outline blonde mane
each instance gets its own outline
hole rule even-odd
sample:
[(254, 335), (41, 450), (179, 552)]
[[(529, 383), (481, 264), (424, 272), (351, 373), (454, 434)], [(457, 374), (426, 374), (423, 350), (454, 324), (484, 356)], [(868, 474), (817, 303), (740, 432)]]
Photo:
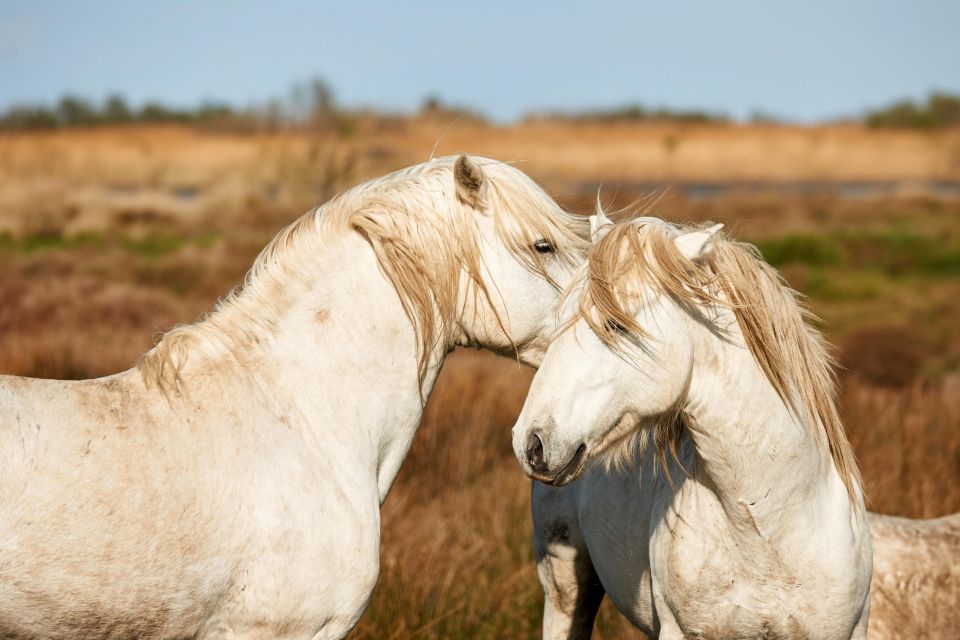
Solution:
[[(816, 319), (803, 304), (798, 293), (790, 288), (775, 269), (763, 261), (756, 247), (714, 235), (712, 253), (702, 261), (691, 262), (679, 251), (674, 240), (680, 234), (699, 229), (643, 219), (615, 225), (590, 253), (578, 313), (609, 348), (628, 358), (630, 339), (641, 341), (647, 337), (630, 312), (636, 301), (632, 298), (643, 284), (688, 306), (717, 305), (728, 307), (734, 314), (751, 353), (782, 400), (814, 433), (817, 444), (830, 454), (852, 500), (862, 484), (854, 453), (844, 432), (836, 404), (834, 361), (822, 336), (810, 323)], [(664, 460), (668, 447), (675, 455), (683, 420), (668, 415), (656, 426), (654, 439)]]
[(485, 175), (479, 201), (465, 204), (456, 192), (453, 170), (456, 157), (445, 157), (410, 167), (356, 186), (296, 220), (277, 235), (259, 254), (241, 287), (228, 295), (200, 322), (172, 329), (137, 364), (146, 381), (161, 385), (180, 382), (184, 363), (197, 350), (243, 360), (247, 346), (269, 338), (272, 328), (291, 302), (291, 284), (301, 282), (316, 271), (310, 268), (316, 260), (317, 250), (333, 234), (360, 233), (371, 245), (381, 269), (396, 290), (419, 339), (418, 368), (421, 379), (425, 376), (430, 354), (438, 344), (449, 344), (458, 311), (457, 303), (463, 276), (467, 276), (468, 294), (492, 308), (491, 291), (483, 281), (478, 216), (492, 216), (499, 237), (522, 265), (552, 282), (543, 261), (530, 245), (542, 238), (554, 245), (556, 258), (572, 266), (583, 260), (588, 247), (589, 221), (563, 211), (535, 182), (509, 164), (472, 156)]

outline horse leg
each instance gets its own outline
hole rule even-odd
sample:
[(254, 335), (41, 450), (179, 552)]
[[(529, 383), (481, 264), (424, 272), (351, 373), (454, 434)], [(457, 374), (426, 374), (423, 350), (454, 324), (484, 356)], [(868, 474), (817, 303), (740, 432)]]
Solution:
[(851, 635), (851, 640), (867, 640), (868, 636), (868, 623), (870, 612), (870, 604), (869, 598), (859, 620), (856, 625)]
[(564, 557), (564, 553), (556, 554), (548, 553), (538, 559), (538, 572), (545, 596), (543, 628), (543, 640), (572, 640), (587, 639), (591, 637), (594, 621), (605, 592), (588, 560), (584, 563), (578, 563), (576, 558)]
[(555, 489), (534, 482), (533, 495), (534, 540), (538, 573), (545, 596), (543, 630), (543, 640), (573, 640), (590, 638), (596, 614), (606, 592), (595, 571), (579, 528), (572, 488)]

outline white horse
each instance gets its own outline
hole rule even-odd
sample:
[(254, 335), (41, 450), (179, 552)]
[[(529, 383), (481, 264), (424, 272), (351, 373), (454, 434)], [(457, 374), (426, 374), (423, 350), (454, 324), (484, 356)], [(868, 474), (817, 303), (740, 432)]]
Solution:
[[(871, 542), (856, 464), (835, 409), (831, 362), (818, 334), (804, 323), (805, 312), (777, 274), (748, 247), (716, 236), (719, 226), (703, 231), (680, 230), (660, 221), (643, 219), (613, 226), (592, 251), (588, 267), (561, 313), (566, 324), (547, 352), (514, 430), (514, 449), (527, 475), (558, 487), (581, 477), (578, 483), (558, 489), (535, 483), (533, 501), (538, 572), (546, 594), (544, 638), (587, 638), (604, 592), (635, 626), (658, 638), (864, 638), (868, 630)], [(595, 457), (608, 462), (607, 469), (587, 465)]]
[(369, 601), (379, 570), (379, 511), (409, 447), (446, 354), (457, 345), (487, 348), (538, 365), (554, 326), (559, 295), (588, 246), (588, 221), (567, 214), (525, 175), (505, 163), (462, 157), (431, 161), (356, 187), (294, 222), (268, 245), (252, 267), (242, 289), (226, 298), (204, 321), (171, 331), (130, 371), (101, 379), (76, 382), (0, 377), (0, 638), (341, 638), (354, 626)]

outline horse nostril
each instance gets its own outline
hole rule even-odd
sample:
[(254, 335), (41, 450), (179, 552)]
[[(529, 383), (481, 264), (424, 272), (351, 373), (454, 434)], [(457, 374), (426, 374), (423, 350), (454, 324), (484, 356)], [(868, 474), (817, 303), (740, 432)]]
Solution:
[(527, 439), (526, 452), (527, 460), (531, 468), (535, 471), (542, 471), (545, 466), (543, 454), (543, 445), (541, 440), (537, 434), (531, 433)]

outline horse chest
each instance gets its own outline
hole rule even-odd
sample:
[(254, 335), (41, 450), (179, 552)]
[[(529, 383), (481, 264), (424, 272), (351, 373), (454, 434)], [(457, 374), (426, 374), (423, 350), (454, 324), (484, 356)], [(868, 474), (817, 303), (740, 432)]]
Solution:
[(810, 637), (810, 629), (807, 613), (794, 597), (780, 589), (758, 587), (748, 579), (729, 575), (716, 575), (698, 582), (666, 581), (661, 587), (662, 600), (670, 612), (666, 615), (658, 608), (661, 620), (674, 620), (685, 638), (710, 640), (734, 637), (764, 639), (798, 639)]
[(652, 569), (656, 605), (660, 619), (667, 625), (674, 623), (685, 638), (711, 639), (732, 637), (765, 639), (794, 638), (846, 638), (849, 633), (850, 609), (831, 585), (816, 585), (809, 575), (771, 544), (763, 540), (740, 541), (723, 526), (696, 526), (693, 518), (686, 522), (679, 518), (667, 529), (655, 533), (651, 545)]
[[(222, 607), (207, 625), (207, 635), (216, 638), (225, 628), (236, 634), (265, 626), (278, 631), (290, 627), (303, 630), (303, 637), (341, 637), (356, 623), (371, 597), (379, 572), (379, 526), (378, 503), (375, 493), (360, 501), (350, 499), (332, 483), (327, 491), (309, 492), (312, 502), (289, 509), (278, 499), (274, 513), (264, 514), (268, 524), (259, 526), (249, 536), (242, 566), (238, 568), (233, 586)], [(302, 637), (288, 631), (289, 637)]]

